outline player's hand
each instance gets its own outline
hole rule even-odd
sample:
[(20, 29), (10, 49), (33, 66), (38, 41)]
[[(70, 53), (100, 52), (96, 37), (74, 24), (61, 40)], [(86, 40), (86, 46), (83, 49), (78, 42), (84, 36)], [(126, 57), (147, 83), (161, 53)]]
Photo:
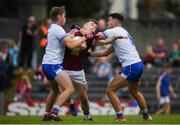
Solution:
[(83, 42), (80, 47), (82, 49), (80, 50), (84, 50), (88, 47), (87, 46), (85, 42)]
[(75, 29), (71, 29), (68, 33), (69, 36), (70, 34), (70, 37), (74, 37), (75, 33), (79, 31), (80, 30)]
[(70, 28), (70, 30), (75, 29), (80, 30), (81, 27), (77, 25), (73, 24)]
[(94, 39), (94, 37), (93, 33), (89, 32), (84, 35), (86, 39), (87, 40)]
[(94, 34), (94, 38), (97, 39), (100, 37), (100, 33), (96, 32), (98, 33)]

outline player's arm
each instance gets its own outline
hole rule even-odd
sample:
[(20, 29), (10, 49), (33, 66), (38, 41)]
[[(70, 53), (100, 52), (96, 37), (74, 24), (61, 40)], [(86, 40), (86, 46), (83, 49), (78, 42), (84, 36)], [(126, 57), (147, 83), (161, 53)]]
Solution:
[(65, 46), (69, 48), (70, 49), (77, 48), (75, 47), (80, 47), (82, 43), (86, 41), (86, 39), (87, 38), (83, 37), (78, 38), (80, 39), (74, 40), (70, 37), (68, 37), (68, 36), (64, 38), (64, 42)]
[(156, 87), (156, 95), (158, 100), (160, 100), (161, 94), (160, 93), (160, 89), (162, 78), (163, 77), (160, 77), (157, 82)]
[(100, 46), (111, 43), (112, 42), (116, 40), (117, 39), (125, 39), (125, 37), (119, 36), (112, 36), (114, 37), (105, 38), (107, 39), (97, 41), (95, 44), (96, 46)]
[(95, 36), (95, 38), (99, 40), (106, 39), (107, 38), (102, 32), (98, 32)]
[[(99, 40), (99, 42), (98, 40), (95, 44), (96, 46), (100, 46), (103, 45), (108, 44), (116, 40), (117, 39), (126, 39), (129, 37), (125, 36), (117, 35), (119, 36), (115, 35), (112, 35), (114, 34), (109, 35), (105, 32), (98, 32), (95, 36), (95, 38)], [(109, 31), (112, 29), (107, 30)], [(114, 30), (110, 31), (113, 32), (113, 31)]]
[(110, 55), (114, 50), (112, 46), (110, 46), (107, 50), (103, 51), (95, 52), (91, 52), (89, 53), (91, 57), (101, 57)]
[[(70, 29), (71, 29), (68, 33), (67, 35), (71, 38), (73, 39), (75, 36), (75, 34), (80, 30), (78, 30), (80, 27), (76, 25), (72, 25)], [(85, 42), (84, 42), (80, 45), (81, 46), (77, 48), (80, 50), (83, 50), (87, 48), (87, 46)]]
[(169, 87), (169, 90), (173, 98), (176, 98), (177, 96), (175, 93), (173, 88), (171, 84)]

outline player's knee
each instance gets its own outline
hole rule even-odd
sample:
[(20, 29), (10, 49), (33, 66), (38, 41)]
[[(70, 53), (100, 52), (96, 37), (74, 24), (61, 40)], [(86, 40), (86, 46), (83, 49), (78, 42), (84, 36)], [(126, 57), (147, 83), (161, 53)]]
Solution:
[(129, 92), (132, 96), (136, 96), (138, 93), (138, 91), (131, 89), (129, 89)]
[(106, 91), (107, 95), (111, 94), (113, 91), (114, 90), (110, 87), (107, 87)]

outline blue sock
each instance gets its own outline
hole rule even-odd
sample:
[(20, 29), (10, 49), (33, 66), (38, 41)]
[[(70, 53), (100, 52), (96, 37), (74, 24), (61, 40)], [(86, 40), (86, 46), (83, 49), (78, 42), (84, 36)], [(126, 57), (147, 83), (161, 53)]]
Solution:
[(120, 112), (116, 112), (116, 116), (118, 117), (122, 117), (123, 116), (123, 112), (121, 110)]
[(147, 108), (146, 110), (145, 108), (142, 112), (143, 115), (149, 115)]

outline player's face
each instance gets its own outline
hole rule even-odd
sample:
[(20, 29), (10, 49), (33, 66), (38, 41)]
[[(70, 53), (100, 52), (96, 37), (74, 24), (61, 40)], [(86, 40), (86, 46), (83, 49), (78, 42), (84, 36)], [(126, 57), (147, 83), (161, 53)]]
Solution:
[(97, 24), (92, 21), (87, 22), (86, 24), (84, 24), (83, 28), (89, 32), (95, 32), (96, 28), (97, 28)]
[(58, 21), (62, 27), (66, 22), (66, 20), (65, 13), (61, 14), (63, 15), (58, 15)]
[(171, 68), (168, 68), (167, 71), (168, 74), (171, 74), (172, 70)]
[(110, 16), (107, 23), (108, 27), (109, 28), (113, 28), (114, 23), (114, 19), (111, 17)]

